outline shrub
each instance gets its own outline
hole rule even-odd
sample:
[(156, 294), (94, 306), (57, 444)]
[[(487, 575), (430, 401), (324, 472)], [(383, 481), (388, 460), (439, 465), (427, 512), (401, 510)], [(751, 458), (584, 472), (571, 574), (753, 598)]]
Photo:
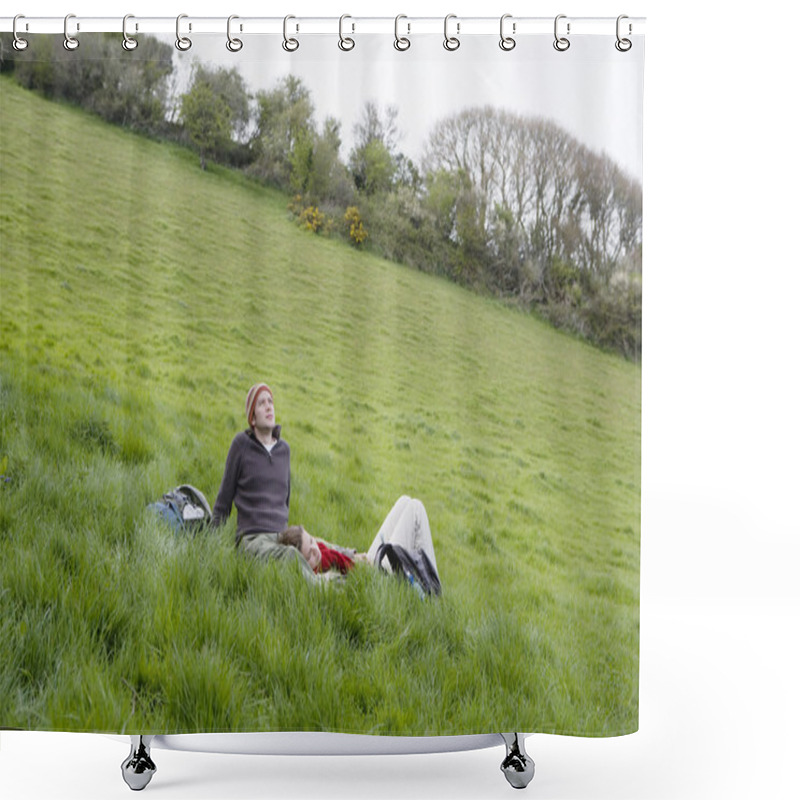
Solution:
[(576, 306), (581, 305), (581, 290), (580, 286), (581, 276), (581, 270), (574, 264), (556, 257), (553, 258), (545, 275), (545, 284), (548, 302)]
[(301, 210), (299, 217), (300, 224), (306, 229), (316, 233), (326, 234), (330, 232), (332, 225), (331, 219), (322, 211), (316, 206), (309, 206)]
[(369, 221), (371, 250), (389, 259), (429, 273), (449, 274), (449, 266), (453, 259), (456, 245), (437, 228), (437, 221), (432, 211), (415, 190), (408, 186), (400, 186), (390, 194), (376, 195), (364, 199), (363, 213)]
[(349, 233), (350, 239), (356, 246), (360, 246), (368, 238), (368, 234), (363, 224), (358, 208), (354, 206), (347, 207), (344, 217), (345, 221), (349, 227)]
[(642, 292), (641, 275), (631, 275), (622, 279), (612, 280), (599, 288), (587, 302), (584, 314), (589, 327), (589, 339), (602, 347), (614, 350), (635, 361), (641, 360), (642, 340), (641, 316), (642, 312)]

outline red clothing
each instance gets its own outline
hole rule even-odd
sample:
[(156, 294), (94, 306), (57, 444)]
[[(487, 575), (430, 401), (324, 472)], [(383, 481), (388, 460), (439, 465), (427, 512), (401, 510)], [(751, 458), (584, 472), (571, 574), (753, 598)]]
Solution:
[(317, 540), (317, 544), (320, 550), (321, 556), (321, 562), (316, 572), (325, 572), (331, 569), (335, 569), (342, 573), (346, 573), (353, 565), (354, 561), (345, 554), (327, 546), (321, 541)]

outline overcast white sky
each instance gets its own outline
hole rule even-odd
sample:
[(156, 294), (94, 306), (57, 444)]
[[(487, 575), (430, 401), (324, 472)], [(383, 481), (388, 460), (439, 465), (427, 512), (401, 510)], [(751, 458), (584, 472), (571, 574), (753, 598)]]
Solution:
[(238, 68), (252, 90), (272, 88), (279, 77), (291, 73), (301, 78), (312, 94), (317, 125), (330, 115), (342, 122), (342, 155), (347, 157), (352, 141), (352, 131), (366, 101), (371, 100), (381, 106), (394, 105), (399, 108), (400, 150), (417, 161), (434, 122), (467, 107), (490, 104), (523, 114), (551, 118), (595, 151), (605, 151), (633, 177), (642, 180), (642, 142), (641, 138), (643, 42), (625, 54), (614, 49), (614, 36), (573, 36), (570, 49), (562, 53), (556, 52), (550, 35), (519, 37), (517, 47), (508, 53), (500, 50), (497, 36), (465, 36), (458, 51), (446, 52), (442, 45), (442, 35), (423, 34), (412, 37), (412, 47), (404, 52), (395, 51), (391, 34), (363, 34), (356, 37), (356, 46), (351, 52), (340, 52), (335, 34), (302, 36), (300, 49), (290, 54), (282, 50), (280, 36), (266, 35), (245, 37), (244, 49), (233, 55), (225, 49), (225, 36), (197, 36), (190, 51), (174, 55), (181, 74), (196, 60)]

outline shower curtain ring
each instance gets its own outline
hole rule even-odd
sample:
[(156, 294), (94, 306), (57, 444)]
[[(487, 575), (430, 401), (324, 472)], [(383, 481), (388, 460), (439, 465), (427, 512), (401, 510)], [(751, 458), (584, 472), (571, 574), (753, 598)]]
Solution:
[(299, 41), (295, 38), (288, 37), (288, 24), (289, 20), (296, 19), (296, 17), (292, 15), (288, 15), (284, 18), (283, 29), (283, 38), (284, 40), (282, 44), (283, 49), (288, 52), (295, 52), (299, 47)]
[[(500, 41), (499, 45), (501, 49), (508, 52), (514, 49), (516, 45), (516, 42), (514, 38), (506, 36), (504, 30), (505, 20), (513, 18), (511, 14), (505, 14), (501, 16), (500, 25)], [(516, 23), (512, 23), (512, 33), (516, 33)]]
[[(632, 46), (632, 43), (630, 39), (621, 37), (621, 21), (624, 19), (628, 19), (628, 15), (621, 15), (617, 18), (616, 25), (616, 37), (615, 48), (621, 52), (626, 52), (630, 50)], [(628, 25), (628, 33), (632, 33), (632, 27), (630, 23)]]
[[(181, 20), (188, 18), (188, 14), (179, 14), (176, 19), (176, 40), (175, 45), (178, 50), (183, 51), (188, 51), (192, 46), (192, 40), (189, 38), (181, 35), (180, 28)], [(189, 29), (191, 32), (191, 23)]]
[[(353, 49), (356, 45), (355, 41), (350, 37), (344, 35), (342, 28), (346, 19), (353, 19), (349, 14), (343, 14), (339, 19), (339, 49), (345, 51), (345, 53)], [(351, 23), (354, 33), (356, 28), (355, 23)]]
[[(395, 36), (394, 47), (399, 51), (405, 51), (409, 49), (411, 45), (410, 39), (406, 37), (400, 37), (399, 32), (399, 21), (402, 19), (407, 19), (407, 15), (402, 14), (395, 17), (395, 24), (394, 28), (395, 32)], [(407, 23), (407, 32), (410, 33), (410, 23)]]
[[(68, 30), (69, 20), (77, 18), (75, 14), (66, 14), (64, 22), (64, 35), (63, 48), (69, 51), (73, 51), (79, 47), (79, 43), (78, 39), (71, 36)], [(76, 29), (79, 30), (79, 24)]]
[(238, 38), (232, 38), (231, 33), (231, 24), (234, 19), (239, 19), (238, 15), (232, 15), (228, 17), (227, 24), (227, 37), (226, 48), (231, 52), (237, 52), (241, 50), (243, 46), (242, 40)]
[[(341, 50), (346, 51), (351, 51), (355, 46), (355, 41), (350, 37), (343, 37), (343, 24), (345, 19), (352, 19), (351, 15), (345, 14), (339, 18), (339, 40), (338, 45)], [(353, 33), (355, 29), (354, 24), (351, 23)]]
[[(563, 52), (569, 49), (571, 42), (565, 37), (559, 35), (559, 20), (568, 18), (563, 13), (556, 16), (554, 23), (554, 33), (555, 39), (554, 44), (554, 48), (560, 52)], [(570, 23), (567, 21), (566, 30), (568, 36), (570, 32)]]
[(25, 18), (24, 15), (18, 14), (13, 19), (13, 24), (12, 28), (13, 32), (13, 40), (12, 44), (14, 49), (18, 51), (22, 51), (26, 49), (29, 44), (28, 40), (20, 37), (17, 31), (17, 26), (18, 20)]
[[(444, 24), (444, 40), (443, 44), (444, 48), (451, 52), (457, 50), (460, 46), (460, 40), (456, 37), (449, 36), (449, 21), (456, 18), (456, 14), (449, 14), (445, 17)], [(460, 23), (456, 22), (456, 34), (460, 33)]]
[(138, 40), (135, 39), (129, 36), (127, 32), (127, 23), (129, 19), (133, 19), (135, 15), (128, 14), (123, 17), (122, 28), (122, 47), (127, 51), (133, 51), (138, 45)]

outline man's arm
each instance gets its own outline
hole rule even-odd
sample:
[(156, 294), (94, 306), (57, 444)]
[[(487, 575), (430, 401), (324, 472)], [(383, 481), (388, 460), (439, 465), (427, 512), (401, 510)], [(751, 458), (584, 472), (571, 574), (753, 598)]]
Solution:
[(215, 527), (224, 524), (230, 514), (238, 480), (240, 453), (238, 443), (235, 438), (229, 449), (222, 481), (213, 508), (211, 525)]
[[(291, 485), (291, 469), (289, 468), (288, 478), (287, 483), (287, 487), (286, 506), (288, 510), (290, 507)], [(288, 444), (283, 440), (289, 453), (289, 457), (291, 460), (291, 451)]]

